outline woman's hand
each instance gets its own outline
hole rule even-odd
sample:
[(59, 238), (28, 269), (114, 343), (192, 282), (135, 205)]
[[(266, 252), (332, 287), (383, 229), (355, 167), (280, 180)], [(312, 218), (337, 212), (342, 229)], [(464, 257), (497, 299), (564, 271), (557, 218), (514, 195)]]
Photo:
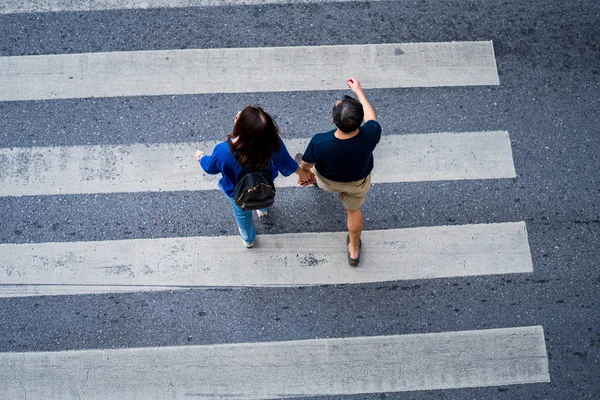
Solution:
[(197, 161), (199, 161), (201, 157), (205, 154), (203, 151), (197, 150), (195, 154), (195, 157)]

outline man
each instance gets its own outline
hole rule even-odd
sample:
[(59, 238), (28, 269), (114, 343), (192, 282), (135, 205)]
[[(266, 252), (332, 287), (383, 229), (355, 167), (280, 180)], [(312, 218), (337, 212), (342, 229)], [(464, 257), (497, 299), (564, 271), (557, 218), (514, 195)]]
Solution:
[(317, 186), (325, 190), (337, 193), (340, 200), (346, 209), (348, 233), (347, 241), (348, 253), (348, 261), (351, 266), (357, 266), (360, 260), (361, 235), (363, 228), (363, 220), (362, 213), (360, 208), (370, 187), (372, 170), (374, 162), (372, 153), (381, 138), (381, 128), (376, 119), (375, 113), (364, 93), (359, 82), (353, 78), (348, 78), (347, 83), (352, 92), (357, 96), (358, 101), (350, 96), (345, 96), (334, 104), (332, 115), (336, 129), (315, 135), (311, 140), (306, 150), (302, 156), (300, 167), (306, 170), (312, 170), (315, 174)]

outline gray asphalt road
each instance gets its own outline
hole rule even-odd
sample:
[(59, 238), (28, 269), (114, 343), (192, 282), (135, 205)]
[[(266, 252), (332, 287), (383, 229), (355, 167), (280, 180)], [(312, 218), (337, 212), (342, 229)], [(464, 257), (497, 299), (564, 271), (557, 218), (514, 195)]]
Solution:
[[(551, 383), (494, 388), (354, 396), (347, 398), (434, 399), (531, 399), (600, 398), (600, 136), (600, 20), (600, 3), (588, 1), (555, 2), (484, 1), (468, 2), (426, 1), (223, 7), (193, 9), (9, 15), (0, 16), (0, 52), (1, 56), (126, 50), (479, 40), (494, 41), (501, 83), (499, 87), (371, 90), (368, 94), (387, 134), (506, 129), (510, 132), (518, 178), (507, 180), (473, 181), (374, 185), (365, 205), (366, 229), (375, 229), (526, 220), (534, 265), (533, 274), (301, 288), (210, 289), (176, 292), (0, 299), (0, 351), (7, 352), (249, 342), (354, 336), (436, 332), (534, 325), (543, 325), (550, 362)], [(0, 103), (0, 147), (177, 142), (220, 139), (229, 131), (234, 113), (247, 103), (258, 103), (273, 112), (287, 137), (306, 137), (329, 128), (330, 105), (343, 92), (305, 92), (297, 93), (178, 96)], [(192, 192), (0, 198), (0, 243), (51, 242), (235, 234), (233, 221), (222, 196), (217, 190), (205, 193)], [(258, 227), (260, 233), (341, 231), (345, 228), (343, 211), (333, 197), (313, 189), (283, 188), (270, 219)]]

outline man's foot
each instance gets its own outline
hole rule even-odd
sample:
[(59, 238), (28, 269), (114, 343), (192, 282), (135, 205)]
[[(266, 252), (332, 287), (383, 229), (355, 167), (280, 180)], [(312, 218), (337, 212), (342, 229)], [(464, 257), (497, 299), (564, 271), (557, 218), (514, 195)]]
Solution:
[(360, 259), (361, 240), (360, 238), (358, 244), (357, 257), (353, 258), (351, 254), (350, 247), (350, 243), (349, 234), (347, 237), (348, 258), (349, 265), (353, 266), (354, 267), (358, 266)]
[(243, 240), (244, 246), (249, 249), (253, 248), (254, 244), (254, 242), (250, 243), (247, 243), (247, 242)]
[(263, 217), (267, 215), (268, 214), (268, 210), (263, 211), (259, 210), (256, 210), (258, 217), (262, 218)]

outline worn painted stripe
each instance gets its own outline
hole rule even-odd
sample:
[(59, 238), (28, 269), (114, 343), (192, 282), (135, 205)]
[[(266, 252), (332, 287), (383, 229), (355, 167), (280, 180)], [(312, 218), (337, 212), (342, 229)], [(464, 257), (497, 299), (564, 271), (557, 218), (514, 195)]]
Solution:
[[(525, 223), (521, 222), (364, 231), (362, 238), (361, 262), (359, 268), (350, 268), (347, 263), (346, 232), (264, 235), (257, 238), (254, 250), (244, 248), (240, 236), (169, 238), (110, 241), (21, 244), (0, 244), (0, 297), (52, 294), (97, 293), (105, 286), (108, 293), (115, 286), (122, 286), (131, 291), (144, 291), (153, 286), (163, 287), (280, 286), (334, 284), (349, 284), (416, 279), (532, 272), (533, 268)], [(25, 288), (21, 295), (17, 285)]]
[(472, 42), (426, 43), (282, 47), (200, 49), (188, 50), (171, 50), (0, 57), (0, 100), (32, 100), (101, 97), (182, 94), (300, 91), (347, 89), (345, 79), (352, 76), (360, 80), (364, 88), (380, 88), (485, 85), (499, 85), (492, 41)]
[[(123, 146), (91, 146), (8, 148), (0, 149), (0, 196), (46, 195), (65, 194), (164, 191), (201, 190), (216, 189), (218, 177), (204, 174), (194, 157), (195, 149), (203, 149), (209, 154), (217, 142), (143, 145), (139, 144)], [(404, 135), (388, 135), (383, 137), (375, 152), (373, 183), (420, 181), (511, 178), (516, 176), (509, 136), (507, 131), (447, 133)], [(309, 139), (293, 139), (286, 141), (289, 153), (303, 152)], [(297, 186), (295, 174), (287, 178), (281, 177), (276, 180), (277, 187)]]
[(341, 2), (352, 2), (381, 1), (379, 0), (3, 0), (0, 4), (0, 14), (43, 12), (80, 11), (94, 11), (118, 9), (139, 9), (162, 8), (199, 7), (212, 6), (251, 5), (276, 4), (297, 4), (318, 3)]
[(120, 293), (143, 292), (156, 292), (160, 291), (164, 292), (187, 289), (191, 288), (188, 286), (150, 286), (138, 285), (134, 287), (130, 286), (88, 285), (79, 285), (75, 284), (71, 285), (30, 285), (26, 284), (10, 285), (5, 285), (0, 283), (0, 298), (25, 297), (29, 297), (55, 295), (67, 295)]
[(5, 397), (15, 400), (58, 399), (97, 400), (118, 399), (269, 399), (327, 395), (336, 396), (357, 394), (482, 387), (549, 382), (548, 359), (542, 326), (421, 334), (215, 345), (26, 353), (0, 353), (0, 387)]

